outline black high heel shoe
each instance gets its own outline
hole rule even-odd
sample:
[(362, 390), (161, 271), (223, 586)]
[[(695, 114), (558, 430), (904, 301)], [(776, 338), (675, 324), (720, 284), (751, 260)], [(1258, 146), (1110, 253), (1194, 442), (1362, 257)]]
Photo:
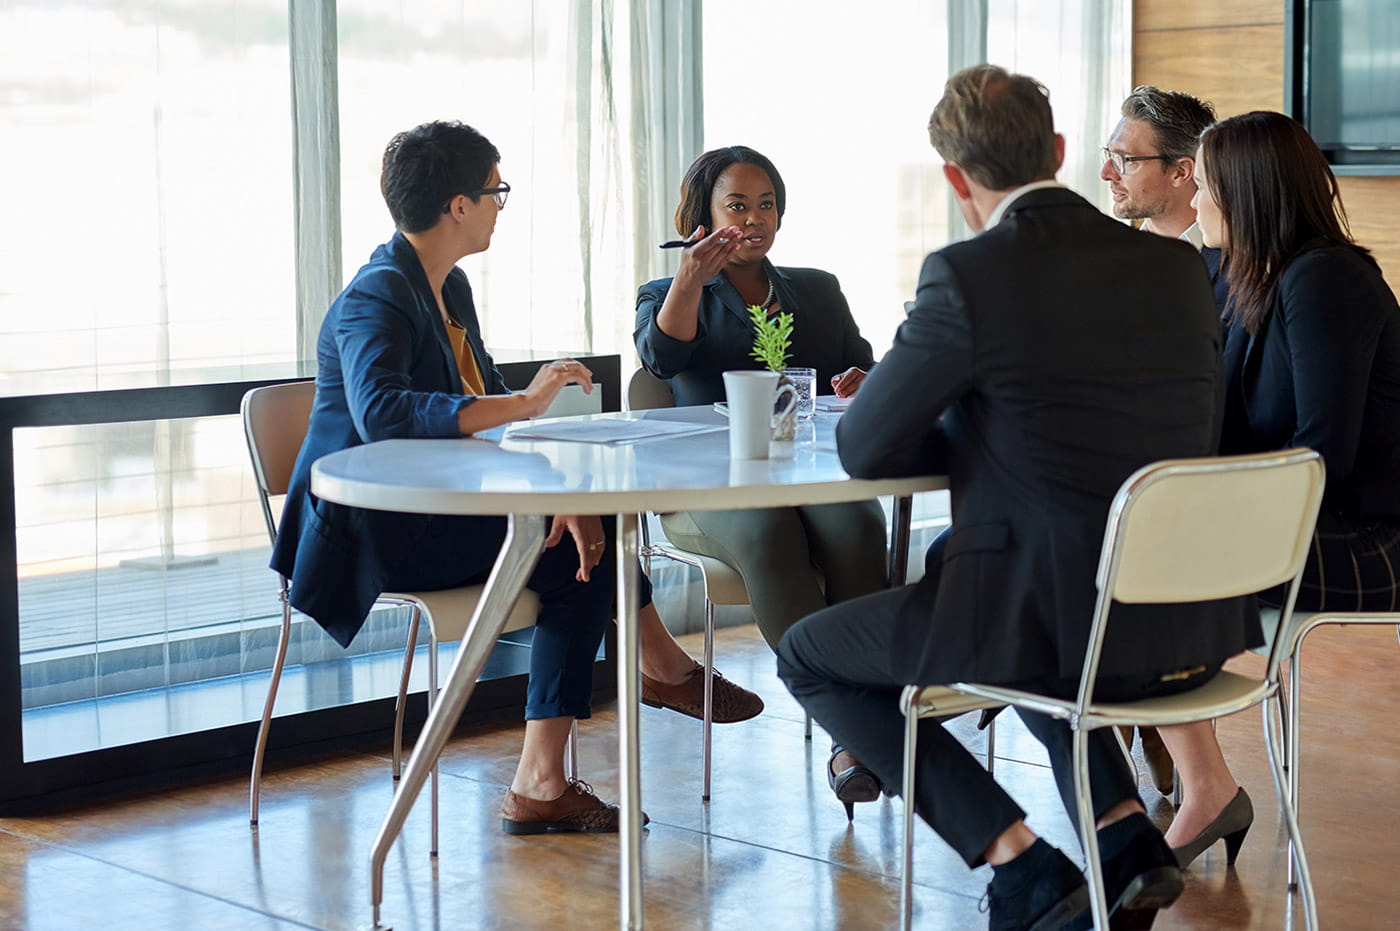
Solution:
[(1224, 839), (1226, 847), (1227, 865), (1234, 865), (1240, 848), (1249, 829), (1252, 825), (1254, 814), (1251, 801), (1244, 789), (1240, 788), (1236, 795), (1213, 821), (1190, 842), (1173, 850), (1180, 868), (1184, 869), (1218, 840)]
[(849, 821), (853, 822), (854, 803), (873, 801), (879, 798), (882, 788), (881, 780), (867, 767), (858, 763), (843, 770), (839, 773), (835, 773), (833, 765), (837, 756), (845, 750), (842, 746), (833, 745), (826, 767), (828, 782), (836, 796), (844, 805)]

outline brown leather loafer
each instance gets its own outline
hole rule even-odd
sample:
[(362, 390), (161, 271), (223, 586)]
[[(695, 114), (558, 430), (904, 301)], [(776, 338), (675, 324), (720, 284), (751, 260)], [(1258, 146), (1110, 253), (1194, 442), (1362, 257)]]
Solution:
[[(565, 790), (557, 799), (539, 800), (519, 795), (508, 789), (501, 807), (502, 829), (506, 834), (525, 835), (559, 832), (616, 833), (619, 829), (620, 811), (617, 806), (604, 802), (595, 795), (590, 785), (581, 780), (571, 779)], [(644, 812), (641, 820), (644, 826), (650, 821)]]
[[(704, 697), (704, 667), (698, 662), (682, 682), (672, 685), (662, 683), (643, 674), (641, 678), (641, 702), (649, 706), (668, 709), (699, 719), (703, 717)], [(733, 723), (751, 719), (763, 711), (764, 703), (758, 695), (728, 680), (715, 669), (713, 680), (713, 722), (718, 723)]]

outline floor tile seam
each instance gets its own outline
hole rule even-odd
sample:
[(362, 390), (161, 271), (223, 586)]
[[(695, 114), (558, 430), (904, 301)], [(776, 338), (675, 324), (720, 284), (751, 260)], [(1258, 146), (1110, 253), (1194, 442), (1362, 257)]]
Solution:
[(210, 893), (127, 865), (115, 860), (93, 854), (84, 850), (42, 839), (20, 834), (1, 828), (0, 833), (5, 833), (41, 846), (144, 878), (164, 886), (220, 903), (267, 918), (312, 931), (318, 931), (318, 926), (271, 912), (224, 896)]
[[(811, 855), (763, 844), (737, 837), (700, 830), (692, 827), (653, 820), (650, 825), (657, 825), (754, 848), (813, 862), (826, 864), (832, 867), (869, 876), (898, 881), (898, 873), (892, 873), (860, 867), (823, 857)], [(981, 897), (916, 879), (914, 885), (951, 895), (970, 901), (979, 901)]]

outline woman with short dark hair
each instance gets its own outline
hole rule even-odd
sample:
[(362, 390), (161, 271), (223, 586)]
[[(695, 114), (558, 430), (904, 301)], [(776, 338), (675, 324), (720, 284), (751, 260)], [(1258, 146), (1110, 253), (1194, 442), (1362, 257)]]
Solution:
[[(767, 257), (786, 208), (786, 187), (773, 162), (747, 146), (732, 146), (704, 152), (685, 173), (675, 220), (677, 231), (693, 243), (682, 250), (676, 277), (648, 282), (639, 289), (634, 337), (640, 359), (649, 372), (669, 382), (676, 405), (705, 405), (724, 400), (723, 371), (761, 367), (751, 355), (755, 331), (747, 307), (761, 306), (770, 316), (785, 311), (793, 316), (790, 365), (815, 368), (818, 392), (852, 396), (874, 362), (871, 346), (860, 334), (835, 276), (818, 269), (777, 267)], [(711, 556), (735, 567), (743, 576), (755, 620), (771, 648), (797, 620), (831, 604), (878, 590), (887, 586), (885, 516), (876, 501), (789, 508), (664, 514), (661, 521), (669, 539), (684, 550)], [(872, 772), (836, 746), (828, 766), (828, 780), (850, 815), (853, 802), (877, 799), (882, 785)], [(665, 694), (643, 676), (643, 700), (667, 704)]]
[[(1322, 454), (1327, 472), (1323, 504), (1295, 606), (1296, 610), (1394, 611), (1400, 570), (1400, 307), (1370, 253), (1352, 240), (1336, 180), (1320, 150), (1301, 125), (1280, 113), (1257, 111), (1223, 120), (1203, 132), (1197, 158), (1197, 211), (1206, 246), (1222, 248), (1228, 296), (1224, 310), (1227, 401), (1220, 452), (1239, 453), (1308, 446)], [(1225, 839), (1231, 862), (1253, 818), (1249, 798), (1231, 776), (1209, 724), (1161, 729), (1183, 778), (1184, 802), (1167, 836), (1184, 865), (1221, 837)], [(1264, 604), (1280, 605), (1282, 589), (1260, 596)]]

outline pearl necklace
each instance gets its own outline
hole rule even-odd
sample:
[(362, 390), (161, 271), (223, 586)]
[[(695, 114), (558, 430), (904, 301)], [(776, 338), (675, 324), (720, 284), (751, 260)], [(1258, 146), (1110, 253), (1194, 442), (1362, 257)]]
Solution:
[(776, 296), (774, 284), (770, 277), (767, 295), (761, 306), (765, 311), (769, 311), (775, 300)]

